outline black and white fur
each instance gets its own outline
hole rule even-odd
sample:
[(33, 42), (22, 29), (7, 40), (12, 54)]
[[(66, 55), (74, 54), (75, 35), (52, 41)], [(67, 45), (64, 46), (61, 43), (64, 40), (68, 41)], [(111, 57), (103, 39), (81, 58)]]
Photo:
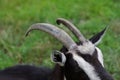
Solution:
[(99, 43), (103, 36), (106, 30), (106, 28), (88, 40), (84, 43), (78, 42), (76, 46), (71, 49), (66, 48), (65, 46), (59, 51), (53, 51), (53, 53), (51, 55), (51, 60), (56, 64), (54, 68), (52, 69), (42, 67), (38, 67), (27, 65), (19, 65), (11, 67), (5, 69), (0, 71), (0, 80), (113, 80), (113, 79), (110, 75), (104, 68), (103, 60), (103, 56), (101, 50), (97, 47), (95, 46)]

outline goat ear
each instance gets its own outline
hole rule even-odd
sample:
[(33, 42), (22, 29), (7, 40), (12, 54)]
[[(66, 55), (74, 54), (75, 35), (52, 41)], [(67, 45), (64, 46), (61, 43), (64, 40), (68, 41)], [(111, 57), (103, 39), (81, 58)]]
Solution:
[(89, 39), (92, 43), (96, 45), (100, 42), (104, 35), (108, 27), (105, 27), (102, 31), (98, 33), (91, 38)]
[(61, 52), (56, 50), (54, 51), (53, 52), (51, 56), (51, 60), (55, 63), (59, 64), (60, 66), (64, 66), (65, 62), (66, 62), (66, 58), (64, 54)]

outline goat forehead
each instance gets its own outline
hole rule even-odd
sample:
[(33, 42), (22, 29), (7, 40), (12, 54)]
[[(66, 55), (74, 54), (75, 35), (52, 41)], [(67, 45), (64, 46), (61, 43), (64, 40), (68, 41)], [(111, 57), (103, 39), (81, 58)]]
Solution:
[(92, 55), (95, 49), (95, 45), (93, 44), (89, 41), (85, 43), (82, 44), (84, 45), (79, 45), (78, 48), (78, 52), (79, 50), (81, 54), (88, 54)]
[[(80, 45), (78, 49), (80, 49), (76, 51), (72, 50), (74, 51), (70, 51), (70, 53), (75, 54), (82, 54), (88, 56), (86, 55), (90, 56), (89, 55), (96, 57), (97, 60), (98, 58), (98, 60), (102, 65), (104, 68), (104, 61), (103, 63), (104, 59), (103, 61), (103, 55), (101, 50), (97, 47), (93, 45), (89, 44), (89, 46), (85, 46), (88, 44), (86, 44), (83, 46)], [(78, 56), (83, 58), (83, 59), (88, 57), (83, 57), (80, 55), (76, 55)], [(95, 54), (94, 55), (95, 51), (96, 49), (96, 52), (97, 56), (94, 56)], [(91, 58), (93, 58), (92, 56)]]

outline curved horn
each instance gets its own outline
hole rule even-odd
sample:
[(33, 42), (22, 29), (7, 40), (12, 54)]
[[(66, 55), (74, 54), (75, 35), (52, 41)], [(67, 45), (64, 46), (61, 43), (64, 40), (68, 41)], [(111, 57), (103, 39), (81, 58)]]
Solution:
[(62, 23), (64, 25), (69, 29), (70, 29), (75, 36), (83, 43), (87, 41), (86, 40), (84, 36), (82, 34), (72, 23), (67, 20), (62, 18), (58, 18), (56, 21), (58, 25)]
[(68, 34), (64, 31), (58, 28), (53, 25), (45, 23), (38, 23), (34, 24), (31, 26), (30, 27), (27, 31), (26, 33), (26, 37), (28, 35), (30, 31), (35, 30), (41, 30), (50, 34), (56, 38), (64, 44), (64, 47), (65, 45), (67, 49), (70, 49), (75, 47), (76, 45), (76, 44)]

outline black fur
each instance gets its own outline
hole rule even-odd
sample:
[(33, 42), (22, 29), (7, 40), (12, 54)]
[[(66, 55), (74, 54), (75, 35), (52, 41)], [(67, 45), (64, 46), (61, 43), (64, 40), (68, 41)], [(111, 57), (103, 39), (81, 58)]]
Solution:
[(16, 65), (18, 66), (10, 67), (0, 71), (0, 80), (49, 80), (50, 76), (50, 75), (52, 71), (51, 69), (42, 67), (38, 67), (27, 65)]

